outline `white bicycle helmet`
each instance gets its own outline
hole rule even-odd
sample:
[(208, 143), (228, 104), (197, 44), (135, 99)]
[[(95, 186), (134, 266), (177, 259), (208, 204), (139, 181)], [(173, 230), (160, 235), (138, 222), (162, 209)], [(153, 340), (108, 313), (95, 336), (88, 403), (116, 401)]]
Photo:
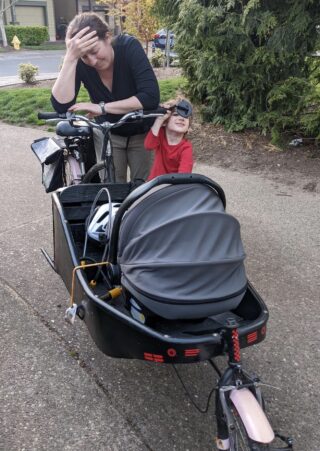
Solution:
[[(89, 237), (93, 239), (102, 243), (106, 243), (110, 239), (113, 221), (114, 217), (120, 206), (120, 203), (111, 203), (111, 207), (109, 203), (106, 203), (97, 208), (89, 225), (87, 231)], [(110, 211), (111, 213), (111, 221), (110, 218)]]

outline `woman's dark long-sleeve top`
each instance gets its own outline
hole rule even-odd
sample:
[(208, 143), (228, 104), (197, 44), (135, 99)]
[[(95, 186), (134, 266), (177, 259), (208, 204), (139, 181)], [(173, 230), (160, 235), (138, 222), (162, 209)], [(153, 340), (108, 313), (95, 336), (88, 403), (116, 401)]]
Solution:
[[(160, 100), (160, 94), (157, 80), (147, 57), (139, 41), (133, 37), (128, 35), (120, 35), (113, 40), (112, 44), (114, 51), (114, 62), (112, 92), (104, 85), (100, 78), (98, 73), (94, 68), (87, 65), (80, 59), (77, 64), (76, 72), (75, 91), (75, 97), (71, 102), (63, 104), (58, 102), (52, 94), (51, 98), (52, 106), (59, 113), (63, 113), (67, 111), (69, 107), (75, 103), (82, 82), (88, 92), (92, 103), (98, 103), (102, 101), (107, 103), (122, 100), (134, 96), (138, 98), (145, 110), (152, 110), (158, 107)], [(154, 120), (146, 120), (136, 124), (132, 123), (126, 124), (113, 130), (113, 133), (123, 136), (128, 136), (143, 133), (149, 130)], [(106, 121), (115, 122), (120, 119), (123, 115), (106, 114), (108, 115), (96, 117), (97, 122), (102, 122)]]

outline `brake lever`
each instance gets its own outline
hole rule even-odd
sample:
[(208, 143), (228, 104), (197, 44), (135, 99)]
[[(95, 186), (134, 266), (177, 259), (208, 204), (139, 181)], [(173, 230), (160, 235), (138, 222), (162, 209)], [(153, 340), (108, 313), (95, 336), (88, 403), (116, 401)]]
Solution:
[(127, 114), (122, 117), (120, 122), (122, 123), (126, 122), (130, 120), (134, 120), (143, 119), (143, 110), (135, 110), (137, 111), (127, 113)]
[(66, 119), (70, 121), (75, 117), (75, 113), (73, 112), (67, 111), (66, 114)]
[(139, 110), (135, 111), (133, 115), (130, 117), (135, 120), (142, 119), (143, 119), (144, 115), (143, 114), (143, 110)]

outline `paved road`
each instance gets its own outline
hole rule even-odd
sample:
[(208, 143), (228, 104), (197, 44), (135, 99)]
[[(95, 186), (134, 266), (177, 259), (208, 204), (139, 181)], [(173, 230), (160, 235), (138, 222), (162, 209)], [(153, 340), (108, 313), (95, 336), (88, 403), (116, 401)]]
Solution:
[(0, 78), (4, 77), (13, 76), (17, 75), (19, 68), (19, 64), (24, 63), (31, 63), (39, 68), (39, 74), (53, 73), (57, 73), (62, 62), (62, 59), (65, 52), (64, 50), (38, 51), (28, 51), (23, 50), (15, 52), (0, 53)]
[[(50, 197), (44, 193), (40, 184), (40, 167), (29, 149), (29, 143), (44, 132), (0, 124), (1, 157), (0, 224), (0, 288), (2, 296), (0, 347), (1, 370), (0, 377), (0, 449), (5, 451), (26, 450), (168, 450), (210, 450), (215, 436), (213, 405), (207, 415), (202, 415), (194, 409), (177, 380), (172, 367), (137, 361), (124, 361), (105, 357), (94, 345), (83, 323), (77, 319), (74, 327), (68, 326), (62, 319), (68, 296), (60, 278), (50, 270), (39, 251), (40, 246), (52, 249), (51, 238), (52, 234)], [(274, 427), (296, 437), (296, 451), (318, 451), (320, 438), (319, 426), (320, 398), (318, 387), (320, 366), (319, 345), (320, 240), (319, 229), (320, 217), (319, 194), (304, 192), (294, 186), (287, 186), (247, 174), (199, 165), (194, 170), (209, 175), (224, 187), (228, 201), (228, 210), (239, 218), (247, 255), (247, 269), (249, 277), (270, 308), (270, 317), (267, 340), (257, 347), (246, 350), (244, 357), (245, 365), (282, 390), (265, 389), (267, 405)], [(208, 364), (179, 366), (181, 374), (197, 402), (203, 406), (215, 379)]]

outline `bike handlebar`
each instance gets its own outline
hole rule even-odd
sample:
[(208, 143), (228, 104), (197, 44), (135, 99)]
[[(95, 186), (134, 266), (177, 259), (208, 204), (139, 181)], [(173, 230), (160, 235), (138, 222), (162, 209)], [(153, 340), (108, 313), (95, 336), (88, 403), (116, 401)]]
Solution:
[(66, 113), (48, 112), (39, 112), (38, 115), (38, 119), (48, 120), (51, 119), (66, 119)]
[(95, 128), (99, 128), (103, 127), (103, 124), (108, 124), (109, 128), (111, 128), (115, 126), (119, 126), (125, 122), (129, 120), (140, 120), (146, 118), (157, 117), (166, 114), (167, 108), (159, 107), (154, 110), (139, 110), (127, 113), (123, 116), (122, 116), (120, 120), (115, 123), (106, 122), (101, 124), (91, 120), (88, 117), (70, 112), (63, 113), (51, 112), (38, 112), (38, 119), (49, 120), (54, 120), (59, 119), (69, 121), (85, 121), (89, 125)]
[(144, 115), (153, 114), (163, 114), (163, 115), (167, 113), (167, 108), (161, 107), (159, 106), (157, 109), (153, 110), (142, 110)]

